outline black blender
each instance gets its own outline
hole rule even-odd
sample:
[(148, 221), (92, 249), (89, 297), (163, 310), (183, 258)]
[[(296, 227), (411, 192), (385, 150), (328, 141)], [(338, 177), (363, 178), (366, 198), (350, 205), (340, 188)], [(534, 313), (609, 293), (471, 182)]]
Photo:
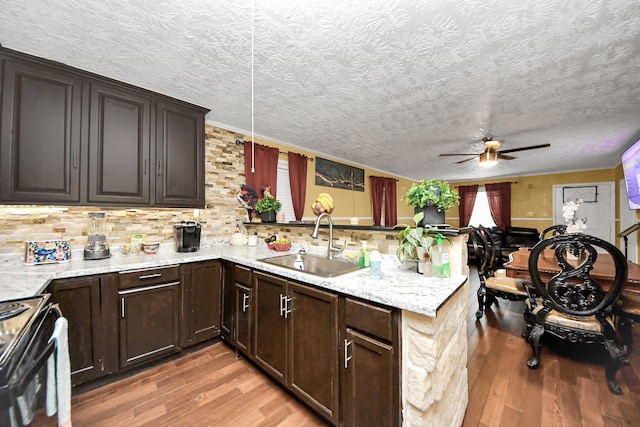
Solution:
[(88, 214), (88, 219), (87, 230), (88, 236), (87, 243), (84, 249), (84, 260), (96, 260), (108, 258), (110, 257), (110, 251), (106, 236), (106, 214), (103, 212), (93, 212)]

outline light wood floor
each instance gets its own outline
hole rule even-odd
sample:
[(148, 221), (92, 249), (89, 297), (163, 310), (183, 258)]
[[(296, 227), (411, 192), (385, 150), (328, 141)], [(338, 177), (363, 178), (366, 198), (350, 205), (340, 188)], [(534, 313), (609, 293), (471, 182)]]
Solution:
[[(574, 349), (553, 342), (544, 347), (540, 367), (536, 370), (527, 369), (526, 361), (530, 354), (530, 347), (520, 336), (522, 324), (522, 304), (503, 301), (488, 310), (480, 322), (475, 322), (477, 277), (472, 271), (468, 328), (468, 349), (469, 404), (463, 426), (640, 426), (640, 333), (636, 324), (634, 330), (637, 346), (629, 366), (623, 367), (617, 375), (624, 394), (617, 397), (608, 391), (600, 358), (593, 347)], [(91, 426), (252, 426), (323, 426), (323, 422), (244, 359), (238, 359), (225, 343), (218, 343), (114, 383), (74, 396), (72, 410), (72, 419), (74, 427)], [(54, 417), (49, 419), (37, 418), (33, 426), (55, 426)]]

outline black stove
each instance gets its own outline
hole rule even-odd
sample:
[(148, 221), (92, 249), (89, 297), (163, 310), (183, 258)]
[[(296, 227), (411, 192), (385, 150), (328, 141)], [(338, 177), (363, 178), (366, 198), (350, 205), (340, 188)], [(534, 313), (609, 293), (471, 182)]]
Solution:
[(0, 321), (14, 317), (29, 309), (29, 305), (22, 302), (12, 301), (0, 302)]
[(0, 301), (0, 384), (7, 379), (5, 377), (8, 373), (11, 355), (17, 351), (20, 352), (18, 347), (25, 345), (20, 341), (27, 342), (29, 338), (21, 339), (26, 335), (28, 335), (38, 313), (43, 309), (49, 298), (48, 294), (26, 298), (3, 301)]

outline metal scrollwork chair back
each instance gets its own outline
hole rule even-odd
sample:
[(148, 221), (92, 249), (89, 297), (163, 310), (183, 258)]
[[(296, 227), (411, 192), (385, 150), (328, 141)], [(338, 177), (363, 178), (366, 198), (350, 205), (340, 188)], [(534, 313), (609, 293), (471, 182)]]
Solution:
[[(626, 359), (628, 348), (619, 340), (615, 312), (616, 305), (627, 279), (628, 266), (624, 255), (612, 244), (596, 237), (579, 233), (557, 235), (541, 241), (532, 249), (529, 259), (529, 272), (534, 286), (527, 303), (529, 309), (525, 313), (525, 337), (532, 347), (533, 355), (527, 363), (530, 368), (535, 368), (539, 365), (542, 340), (543, 334), (550, 334), (571, 342), (604, 344), (608, 357), (605, 369), (608, 386), (612, 393), (620, 394), (621, 390), (615, 378), (619, 366), (629, 363)], [(604, 286), (599, 279), (592, 277), (591, 272), (598, 257), (611, 257), (615, 267), (614, 277), (610, 285)], [(539, 260), (543, 257), (554, 257), (560, 272), (541, 274)], [(602, 250), (598, 253), (597, 248)]]
[(489, 230), (482, 226), (474, 227), (474, 233), (475, 237), (484, 247), (484, 262), (478, 265), (478, 273), (480, 280), (480, 286), (477, 292), (478, 305), (479, 307), (476, 316), (478, 320), (482, 318), (485, 308), (497, 302), (496, 298), (500, 298), (515, 301), (524, 301), (528, 296), (525, 286), (525, 280), (507, 277), (504, 269), (499, 268), (499, 262), (500, 252), (492, 234)]
[(556, 224), (558, 225), (553, 225), (544, 229), (539, 235), (539, 241), (545, 240), (546, 238), (555, 236), (566, 233), (567, 227), (565, 224)]

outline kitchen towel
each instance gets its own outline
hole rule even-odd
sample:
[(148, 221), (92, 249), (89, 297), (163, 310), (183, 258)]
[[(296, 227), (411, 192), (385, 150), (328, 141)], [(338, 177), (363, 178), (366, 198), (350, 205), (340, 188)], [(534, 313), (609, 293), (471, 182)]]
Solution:
[(36, 402), (36, 396), (41, 387), (39, 376), (35, 375), (33, 379), (29, 383), (25, 389), (24, 393), (20, 396), (18, 396), (15, 402), (10, 408), (10, 426), (21, 426), (30, 424), (33, 418), (34, 406)]
[(58, 427), (71, 427), (71, 392), (70, 367), (68, 343), (68, 322), (66, 318), (61, 317), (56, 320), (53, 333), (48, 342), (55, 341), (56, 347), (54, 353), (49, 358), (47, 362), (47, 379), (46, 412), (47, 416), (51, 416), (58, 412)]

